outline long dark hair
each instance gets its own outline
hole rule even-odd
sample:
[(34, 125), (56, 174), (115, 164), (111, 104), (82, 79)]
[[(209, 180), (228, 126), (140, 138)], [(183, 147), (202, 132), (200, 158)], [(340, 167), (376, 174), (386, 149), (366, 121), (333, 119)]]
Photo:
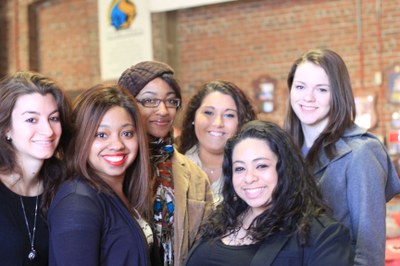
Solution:
[(108, 193), (112, 193), (111, 188), (97, 175), (95, 170), (88, 164), (89, 153), (101, 120), (107, 111), (116, 106), (124, 108), (130, 115), (134, 124), (139, 146), (137, 155), (131, 166), (129, 166), (126, 172), (123, 187), (123, 191), (132, 205), (145, 217), (149, 219), (150, 168), (146, 133), (143, 125), (137, 104), (132, 95), (126, 90), (116, 85), (110, 85), (100, 84), (82, 92), (75, 100), (73, 106), (73, 118), (75, 126), (75, 133), (68, 149), (67, 155), (68, 169), (72, 179), (77, 174), (96, 190)]
[[(343, 134), (345, 130), (354, 124), (356, 109), (350, 78), (346, 65), (342, 58), (336, 52), (326, 49), (318, 49), (309, 51), (305, 53), (295, 61), (290, 70), (288, 75), (287, 82), (289, 93), (291, 92), (294, 77), (298, 66), (303, 63), (310, 62), (323, 68), (329, 79), (331, 94), (329, 117), (328, 124), (316, 140), (308, 153), (306, 157), (306, 162), (313, 167), (318, 160), (318, 156), (323, 148), (329, 158), (333, 158), (336, 152), (334, 144)], [(302, 147), (304, 143), (304, 134), (301, 126), (301, 122), (288, 102), (287, 113), (284, 124), (285, 129), (294, 139), (297, 144)]]
[(62, 161), (64, 157), (64, 153), (72, 133), (71, 112), (71, 105), (69, 99), (59, 84), (53, 80), (39, 73), (28, 71), (21, 71), (9, 75), (3, 78), (0, 83), (0, 172), (4, 174), (18, 173), (22, 175), (22, 170), (16, 158), (16, 151), (11, 142), (7, 141), (6, 136), (7, 131), (11, 128), (11, 116), (17, 100), (20, 96), (37, 93), (43, 95), (51, 94), (56, 102), (61, 124), (62, 132), (59, 143), (53, 156), (45, 161), (39, 173), (39, 177), (43, 184), (44, 189), (41, 206), (41, 210), (44, 215), (46, 214), (52, 199), (59, 185), (65, 177), (65, 166)]
[(235, 103), (238, 113), (238, 129), (245, 123), (256, 118), (256, 114), (250, 101), (246, 95), (238, 86), (231, 82), (226, 81), (216, 80), (203, 84), (195, 95), (189, 101), (182, 123), (182, 131), (177, 142), (179, 151), (184, 154), (191, 148), (198, 143), (193, 124), (192, 123), (194, 120), (197, 109), (200, 107), (205, 97), (214, 92), (219, 92), (223, 94), (231, 96)]
[(237, 218), (249, 208), (245, 201), (236, 196), (232, 181), (232, 156), (235, 146), (245, 139), (251, 138), (261, 140), (265, 142), (278, 159), (276, 166), (278, 181), (264, 212), (255, 218), (250, 227), (250, 235), (257, 241), (261, 241), (279, 232), (287, 234), (297, 234), (299, 243), (306, 245), (310, 227), (311, 219), (327, 211), (322, 201), (321, 195), (314, 178), (305, 165), (299, 150), (287, 133), (277, 125), (271, 122), (255, 120), (245, 124), (237, 135), (228, 140), (225, 149), (223, 165), (223, 201), (211, 215), (207, 222), (202, 226), (201, 233), (203, 238), (222, 238), (241, 225)]

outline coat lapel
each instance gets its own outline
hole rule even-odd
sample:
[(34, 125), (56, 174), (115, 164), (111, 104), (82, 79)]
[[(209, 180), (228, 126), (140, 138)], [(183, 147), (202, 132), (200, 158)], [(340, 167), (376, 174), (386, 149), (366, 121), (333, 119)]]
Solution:
[[(173, 165), (172, 165), (174, 176), (175, 205), (174, 218), (174, 254), (181, 254), (185, 236), (188, 222), (186, 221), (188, 216), (186, 212), (187, 210), (187, 203), (186, 199), (187, 197), (188, 183), (189, 185), (187, 170), (182, 165), (181, 161), (179, 160), (179, 156), (176, 152), (173, 157)], [(182, 177), (178, 178), (174, 175), (179, 175)]]

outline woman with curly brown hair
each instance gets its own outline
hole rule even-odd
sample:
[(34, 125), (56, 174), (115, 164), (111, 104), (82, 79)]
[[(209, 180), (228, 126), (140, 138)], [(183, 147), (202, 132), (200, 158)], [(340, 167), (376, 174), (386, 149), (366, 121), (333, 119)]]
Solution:
[(237, 132), (237, 130), (246, 122), (256, 119), (256, 114), (247, 96), (238, 86), (231, 82), (218, 80), (203, 84), (200, 89), (190, 100), (183, 119), (182, 126), (182, 131), (178, 139), (178, 150), (183, 153), (203, 169), (207, 174), (211, 184), (214, 194), (214, 199), (216, 203), (221, 202), (221, 184), (223, 152), (226, 141)]

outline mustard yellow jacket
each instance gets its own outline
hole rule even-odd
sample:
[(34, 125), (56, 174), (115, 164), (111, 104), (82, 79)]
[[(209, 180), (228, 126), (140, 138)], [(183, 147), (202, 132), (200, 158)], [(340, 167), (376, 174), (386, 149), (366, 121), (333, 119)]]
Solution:
[(174, 222), (174, 265), (178, 266), (182, 265), (188, 254), (189, 249), (193, 246), (197, 236), (201, 222), (209, 215), (213, 207), (213, 198), (208, 177), (204, 171), (188, 158), (180, 153), (175, 149), (172, 159), (172, 168), (174, 181), (175, 199)]

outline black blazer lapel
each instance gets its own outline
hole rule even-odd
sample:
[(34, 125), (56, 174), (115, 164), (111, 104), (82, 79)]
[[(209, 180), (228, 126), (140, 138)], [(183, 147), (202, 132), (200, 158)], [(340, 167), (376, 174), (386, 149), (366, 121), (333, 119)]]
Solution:
[(278, 234), (276, 235), (271, 237), (263, 242), (256, 253), (252, 260), (250, 265), (253, 266), (257, 266), (262, 265), (264, 266), (271, 265), (280, 251), (287, 242), (289, 240), (290, 236), (283, 234)]

